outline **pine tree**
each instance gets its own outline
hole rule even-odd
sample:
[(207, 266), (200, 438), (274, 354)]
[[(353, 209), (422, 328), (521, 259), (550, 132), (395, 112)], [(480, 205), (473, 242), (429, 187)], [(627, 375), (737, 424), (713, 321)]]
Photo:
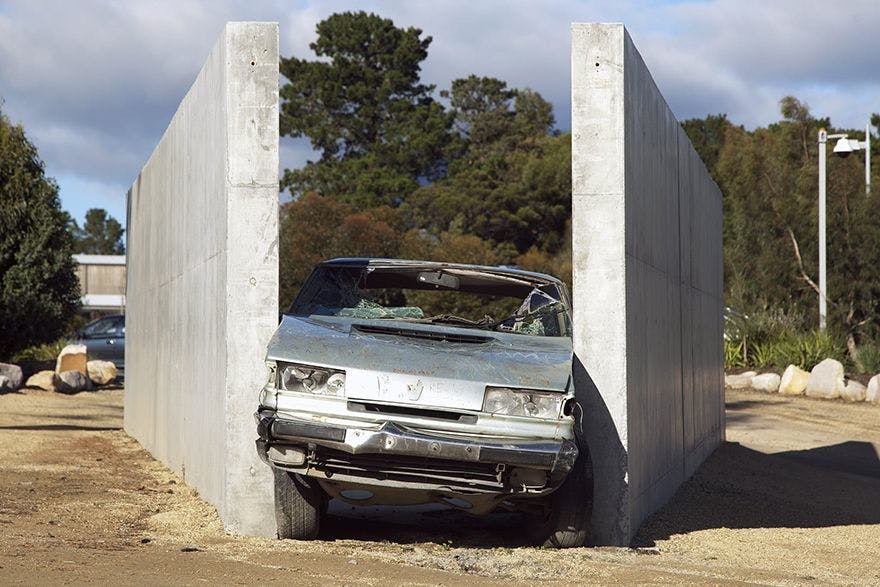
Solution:
[(55, 340), (62, 334), (77, 311), (79, 303), (79, 286), (72, 257), (72, 239), (67, 229), (69, 215), (61, 209), (56, 185), (52, 179), (45, 177), (43, 164), (34, 145), (28, 139), (21, 125), (15, 125), (0, 111), (0, 358), (8, 359), (17, 351), (32, 345)]

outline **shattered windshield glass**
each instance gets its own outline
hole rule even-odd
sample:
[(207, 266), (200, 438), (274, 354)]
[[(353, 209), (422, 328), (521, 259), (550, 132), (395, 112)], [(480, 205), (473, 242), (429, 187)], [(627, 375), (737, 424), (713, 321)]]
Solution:
[(570, 336), (570, 320), (567, 307), (557, 286), (552, 283), (540, 285), (514, 276), (493, 274), (469, 268), (443, 268), (416, 266), (392, 267), (323, 265), (318, 267), (308, 279), (290, 309), (289, 314), (304, 316), (319, 315), (381, 320), (394, 320), (482, 329), (536, 336)]

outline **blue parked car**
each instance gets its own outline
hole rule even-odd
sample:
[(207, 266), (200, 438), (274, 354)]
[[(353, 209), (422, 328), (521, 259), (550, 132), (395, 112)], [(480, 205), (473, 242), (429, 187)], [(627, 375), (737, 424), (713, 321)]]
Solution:
[(116, 365), (119, 376), (124, 376), (125, 354), (125, 316), (120, 314), (102, 317), (88, 324), (79, 331), (76, 336), (78, 343), (86, 345), (88, 356), (90, 360), (98, 359), (112, 362)]

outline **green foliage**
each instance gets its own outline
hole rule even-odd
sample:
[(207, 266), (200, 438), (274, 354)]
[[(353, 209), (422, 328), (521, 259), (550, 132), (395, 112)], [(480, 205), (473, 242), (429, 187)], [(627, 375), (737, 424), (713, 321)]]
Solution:
[(732, 369), (744, 367), (746, 366), (743, 354), (743, 348), (741, 344), (725, 340), (724, 343), (724, 365), (725, 369)]
[(761, 309), (751, 316), (729, 311), (726, 316), (724, 349), (726, 368), (738, 368), (742, 367), (783, 369), (791, 363), (808, 370), (825, 358), (833, 358), (843, 362), (847, 361), (845, 340), (828, 332), (807, 329), (808, 320), (797, 310), (784, 311), (778, 308)]
[(74, 252), (79, 253), (105, 255), (121, 255), (125, 253), (123, 238), (124, 230), (119, 222), (107, 213), (105, 209), (93, 208), (87, 211), (83, 228), (79, 227), (74, 219), (72, 225), (74, 241)]
[(703, 119), (691, 119), (683, 122), (682, 126), (689, 138), (696, 151), (710, 172), (715, 170), (728, 128), (733, 126), (724, 114), (710, 115)]
[(63, 349), (68, 343), (67, 339), (61, 338), (53, 342), (38, 344), (21, 350), (15, 353), (11, 358), (13, 362), (30, 360), (37, 361), (46, 361), (55, 360)]
[(279, 253), (280, 307), (285, 310), (292, 302), (299, 289), (315, 265), (325, 260), (336, 257), (396, 257), (400, 247), (400, 224), (394, 211), (386, 207), (372, 208), (361, 213), (348, 203), (310, 193), (296, 201), (285, 204), (280, 211), (279, 233), (280, 245)]
[[(797, 331), (818, 326), (818, 240), (817, 133), (820, 127), (830, 128), (830, 120), (814, 118), (808, 105), (788, 95), (779, 101), (782, 121), (750, 131), (733, 125), (722, 115), (687, 121), (682, 124), (723, 193), (725, 303), (750, 316), (769, 308), (786, 308), (808, 318)], [(876, 300), (880, 298), (880, 229), (873, 217), (879, 194), (864, 194), (864, 159), (858, 156), (842, 159), (831, 155), (831, 144), (827, 147), (829, 330), (854, 342), (880, 337)], [(828, 132), (848, 132), (851, 138), (863, 139), (864, 130), (833, 129)]]
[(554, 254), (563, 244), (565, 227), (571, 216), (571, 135), (548, 136), (545, 128), (535, 124), (530, 131), (540, 133), (529, 136), (512, 131), (492, 144), (471, 143), (464, 157), (450, 165), (448, 177), (413, 192), (401, 208), (408, 225), (426, 228), (435, 234), (456, 226), (460, 230), (497, 243), (510, 243), (517, 254), (523, 253), (534, 247)]
[(418, 187), (420, 178), (431, 180), (442, 175), (447, 154), (454, 146), (454, 137), (450, 132), (452, 117), (431, 95), (434, 86), (422, 84), (419, 78), (421, 63), (426, 57), (431, 38), (421, 38), (421, 30), (414, 28), (396, 28), (391, 20), (363, 12), (333, 14), (317, 25), (318, 39), (309, 46), (320, 59), (312, 62), (294, 57), (281, 59), (280, 70), (289, 81), (280, 88), (281, 105), (280, 134), (294, 137), (307, 136), (322, 157), (299, 170), (286, 170), (281, 184), (296, 196), (311, 191), (333, 196), (361, 208), (384, 204), (395, 205)]
[(847, 364), (846, 345), (844, 341), (826, 332), (816, 330), (802, 333), (786, 333), (777, 338), (747, 344), (748, 355), (745, 354), (743, 344), (731, 341), (725, 341), (725, 367), (744, 367), (785, 369), (790, 363), (808, 370), (826, 358), (832, 358)]
[(860, 373), (875, 374), (880, 372), (880, 344), (873, 341), (863, 341), (857, 348), (853, 357), (853, 361), (856, 371)]
[(70, 218), (60, 207), (57, 187), (53, 180), (45, 177), (43, 165), (33, 144), (28, 140), (22, 127), (12, 124), (0, 111), (0, 359), (10, 357), (23, 348), (57, 339), (76, 312), (79, 304), (79, 286), (72, 257), (72, 239), (66, 228)]

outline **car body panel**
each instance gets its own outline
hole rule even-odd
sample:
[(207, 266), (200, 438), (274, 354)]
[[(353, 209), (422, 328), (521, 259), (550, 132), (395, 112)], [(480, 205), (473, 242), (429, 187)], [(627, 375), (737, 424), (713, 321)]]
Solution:
[[(366, 333), (358, 330), (359, 325), (378, 325), (389, 328), (388, 320), (357, 320), (326, 316), (308, 318), (286, 316), (268, 345), (267, 359), (289, 363), (294, 356), (296, 362), (346, 370), (346, 395), (350, 398), (377, 400), (476, 410), (481, 409), (486, 386), (566, 391), (570, 388), (571, 339), (564, 337), (528, 337), (518, 334), (484, 332), (488, 341), (481, 343), (438, 342), (398, 335)], [(474, 330), (440, 325), (405, 324), (399, 326), (400, 331), (437, 332), (452, 335), (473, 335)]]

